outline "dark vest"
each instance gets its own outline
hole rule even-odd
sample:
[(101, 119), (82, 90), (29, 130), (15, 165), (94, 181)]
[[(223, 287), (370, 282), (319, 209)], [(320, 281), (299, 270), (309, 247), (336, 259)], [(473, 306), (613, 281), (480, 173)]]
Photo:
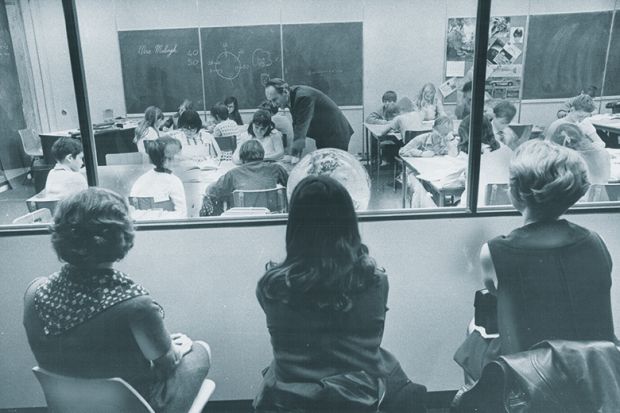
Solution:
[(614, 331), (610, 299), (612, 261), (607, 248), (596, 233), (564, 220), (531, 223), (515, 230), (508, 235), (495, 238), (488, 242), (498, 281), (498, 319), (499, 331), (502, 342), (502, 354), (510, 354), (528, 349), (541, 340), (614, 340)]

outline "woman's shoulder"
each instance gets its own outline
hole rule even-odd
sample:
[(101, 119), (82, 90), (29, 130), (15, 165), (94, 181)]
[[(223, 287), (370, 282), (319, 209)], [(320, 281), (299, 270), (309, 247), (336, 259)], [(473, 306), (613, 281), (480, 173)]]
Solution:
[(49, 279), (49, 277), (38, 277), (31, 281), (28, 285), (24, 294), (24, 302), (27, 304), (33, 301), (36, 292), (38, 288), (45, 284)]

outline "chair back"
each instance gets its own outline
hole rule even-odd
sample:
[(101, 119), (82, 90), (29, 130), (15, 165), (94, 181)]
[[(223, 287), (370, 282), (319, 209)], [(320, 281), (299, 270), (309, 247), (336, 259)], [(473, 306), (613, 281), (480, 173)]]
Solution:
[(500, 184), (487, 184), (485, 191), (485, 205), (512, 205), (509, 195), (509, 188), (508, 184), (502, 183)]
[(42, 157), (43, 155), (41, 140), (37, 133), (31, 129), (23, 129), (18, 131), (21, 139), (24, 152), (28, 155), (32, 157)]
[(286, 188), (282, 187), (271, 188), (273, 189), (251, 190), (237, 190), (233, 191), (233, 201), (234, 207), (264, 207), (268, 209), (272, 212), (281, 213), (287, 212), (287, 205)]
[(48, 223), (52, 221), (52, 215), (50, 210), (46, 208), (42, 208), (19, 217), (14, 219), (12, 222), (14, 224), (20, 224), (18, 225), (41, 223)]
[(86, 379), (63, 376), (49, 372), (39, 367), (34, 367), (33, 371), (42, 387), (47, 403), (49, 413), (107, 413), (111, 412), (120, 413), (154, 413), (154, 411), (139, 393), (126, 382), (119, 378), (97, 379)]
[(233, 152), (236, 150), (237, 144), (237, 139), (236, 135), (232, 135), (234, 136), (216, 137), (215, 139), (222, 152)]
[(406, 132), (405, 130), (404, 143), (405, 144), (406, 144), (414, 138), (419, 135), (430, 132), (428, 131), (421, 131), (407, 130)]
[(30, 198), (26, 200), (26, 204), (29, 212), (34, 212), (40, 209), (47, 209), (53, 214), (58, 203), (60, 199), (52, 198), (47, 198), (45, 194), (45, 189), (37, 194)]
[(153, 197), (134, 197), (130, 196), (128, 199), (130, 205), (139, 210), (146, 210), (161, 209), (167, 211), (174, 211), (174, 203), (170, 200), (155, 202)]
[(145, 163), (148, 161), (143, 153), (139, 152), (131, 152), (127, 153), (111, 153), (105, 155), (106, 165), (137, 165)]
[(516, 136), (516, 140), (513, 144), (513, 149), (519, 146), (523, 143), (529, 140), (532, 134), (533, 124), (512, 124), (508, 126), (514, 132)]

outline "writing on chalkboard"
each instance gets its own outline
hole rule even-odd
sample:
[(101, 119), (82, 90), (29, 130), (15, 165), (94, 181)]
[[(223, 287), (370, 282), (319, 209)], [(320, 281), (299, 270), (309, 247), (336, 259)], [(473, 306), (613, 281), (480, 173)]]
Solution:
[(223, 43), (223, 51), (217, 56), (215, 60), (210, 60), (208, 63), (210, 73), (215, 73), (221, 78), (227, 80), (233, 80), (239, 77), (240, 73), (245, 70), (246, 71), (250, 69), (250, 64), (242, 64), (241, 58), (244, 53), (243, 50), (238, 51), (237, 54), (231, 52), (227, 50), (227, 44)]
[(253, 50), (252, 57), (252, 65), (256, 67), (263, 68), (271, 66), (273, 62), (271, 58), (271, 52), (260, 48)]

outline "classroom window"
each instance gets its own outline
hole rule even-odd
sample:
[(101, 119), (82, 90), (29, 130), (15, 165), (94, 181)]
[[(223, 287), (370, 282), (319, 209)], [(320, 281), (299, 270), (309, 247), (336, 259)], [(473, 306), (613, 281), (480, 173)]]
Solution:
[(620, 93), (615, 79), (620, 68), (616, 44), (620, 31), (614, 1), (581, 2), (515, 2), (507, 0), (495, 0), (492, 4), (489, 37), (485, 108), (490, 117), (492, 135), (500, 144), (499, 150), (482, 153), (478, 205), (509, 205), (507, 164), (513, 151), (529, 139), (548, 139), (578, 152), (585, 162), (592, 187), (577, 205), (620, 200), (620, 145), (618, 139), (620, 120), (614, 120), (607, 102), (616, 102)]
[[(210, 0), (103, 2), (76, 0), (90, 117), (93, 124), (98, 185), (122, 193), (134, 207), (136, 220), (189, 219), (216, 215), (231, 208), (265, 206), (272, 212), (286, 211), (286, 190), (232, 195), (233, 189), (260, 190), (279, 185), (291, 187), (309, 169), (327, 170), (341, 164), (352, 194), (360, 211), (402, 213), (466, 210), (467, 199), (469, 119), (474, 55), (477, 1), (436, 0), (267, 1), (263, 2)], [(620, 63), (615, 44), (620, 31), (614, 0), (578, 3), (496, 0), (491, 3), (485, 109), (490, 119), (489, 134), (502, 145), (494, 152), (484, 136), (471, 137), (483, 141), (477, 198), (479, 207), (510, 208), (507, 191), (510, 152), (526, 140), (542, 136), (568, 99), (594, 89), (594, 111), (582, 123), (607, 146), (592, 155), (606, 157), (607, 163), (591, 162), (600, 168), (583, 203), (618, 201), (620, 176), (619, 129), (608, 105), (620, 100), (613, 77)], [(46, 173), (55, 166), (50, 146), (60, 138), (81, 141), (61, 0), (18, 1), (5, 3), (0, 14), (5, 79), (18, 79), (0, 99), (8, 120), (2, 140), (0, 186), (1, 225), (47, 204), (26, 201), (35, 196), (46, 202)], [(265, 83), (279, 77), (294, 85), (307, 85), (322, 91), (338, 106), (341, 119), (352, 128), (347, 157), (331, 154), (321, 161), (328, 166), (316, 167), (317, 157), (304, 158), (296, 168), (296, 160), (320, 147), (338, 146), (310, 128), (299, 155), (293, 125), (296, 115), (290, 107), (271, 115), (276, 129), (258, 123), (248, 131), (259, 106), (265, 102)], [(240, 163), (240, 146), (253, 135), (260, 137), (266, 157), (282, 167), (289, 180), (270, 170), (268, 183), (214, 184)], [(41, 157), (22, 149), (19, 131), (43, 148)], [(572, 23), (583, 25), (589, 35), (568, 41), (577, 32)], [(75, 189), (84, 184), (85, 170), (78, 170)], [(215, 116), (218, 102), (224, 106), (226, 121)], [(503, 108), (506, 119), (493, 118), (493, 108)], [(553, 49), (545, 39), (555, 39), (562, 44)], [(570, 55), (572, 64), (561, 63)]]

